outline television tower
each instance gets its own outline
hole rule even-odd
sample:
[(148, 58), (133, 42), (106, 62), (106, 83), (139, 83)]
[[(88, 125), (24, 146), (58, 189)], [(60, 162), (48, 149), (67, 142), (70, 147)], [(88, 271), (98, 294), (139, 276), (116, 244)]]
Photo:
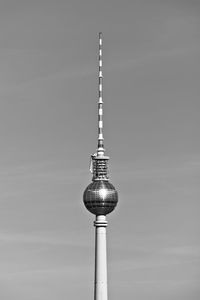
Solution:
[(103, 132), (103, 100), (102, 85), (103, 81), (102, 70), (102, 33), (99, 33), (99, 79), (98, 112), (98, 141), (97, 152), (91, 156), (91, 161), (90, 170), (93, 175), (92, 179), (92, 183), (89, 184), (85, 190), (83, 196), (83, 200), (86, 207), (90, 212), (96, 215), (96, 218), (94, 222), (95, 230), (95, 269), (94, 292), (94, 300), (108, 300), (107, 287), (107, 265), (106, 242), (106, 230), (107, 224), (106, 215), (112, 212), (116, 206), (118, 201), (118, 195), (116, 190), (113, 185), (109, 182), (108, 173), (108, 163), (109, 157), (105, 155)]

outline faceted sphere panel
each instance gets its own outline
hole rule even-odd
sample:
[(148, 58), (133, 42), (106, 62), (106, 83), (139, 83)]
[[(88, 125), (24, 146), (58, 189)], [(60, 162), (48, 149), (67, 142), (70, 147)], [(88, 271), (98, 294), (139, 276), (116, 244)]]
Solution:
[(118, 200), (118, 196), (117, 192), (114, 187), (110, 182), (102, 180), (97, 180), (99, 181), (95, 181), (88, 185), (88, 186), (85, 190), (83, 196), (83, 200), (86, 207), (90, 212), (96, 215), (104, 215), (108, 214), (113, 211), (117, 204)]

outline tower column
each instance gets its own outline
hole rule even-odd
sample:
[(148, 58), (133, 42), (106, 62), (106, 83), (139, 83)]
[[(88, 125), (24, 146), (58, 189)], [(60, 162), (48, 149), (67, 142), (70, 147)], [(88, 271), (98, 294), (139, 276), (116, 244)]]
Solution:
[(105, 155), (103, 132), (103, 103), (102, 96), (103, 98), (102, 89), (103, 80), (102, 69), (102, 33), (99, 33), (99, 88), (98, 111), (98, 145), (97, 152), (91, 155), (91, 163), (90, 170), (93, 175), (91, 183), (87, 187), (84, 192), (83, 197), (84, 204), (87, 209), (97, 217), (94, 222), (95, 230), (95, 269), (94, 292), (94, 300), (108, 300), (107, 283), (107, 260), (106, 237), (106, 228), (107, 226), (106, 215), (112, 212), (115, 208), (118, 202), (118, 193), (114, 186), (109, 182), (108, 169), (108, 163), (109, 157)]
[(94, 300), (106, 300), (108, 299), (107, 292), (107, 258), (106, 237), (106, 229), (107, 225), (106, 216), (104, 215), (98, 215), (97, 217), (96, 215), (96, 220), (94, 221), (95, 231), (95, 272), (94, 293)]

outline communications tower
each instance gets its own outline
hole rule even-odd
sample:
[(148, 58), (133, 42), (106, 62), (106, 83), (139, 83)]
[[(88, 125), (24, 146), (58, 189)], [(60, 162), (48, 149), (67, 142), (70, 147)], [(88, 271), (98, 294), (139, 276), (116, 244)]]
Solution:
[(93, 175), (92, 178), (92, 183), (89, 184), (85, 190), (83, 196), (83, 200), (85, 205), (88, 210), (96, 216), (94, 223), (95, 229), (95, 269), (94, 292), (94, 300), (108, 300), (107, 289), (107, 265), (106, 242), (106, 230), (107, 224), (106, 215), (112, 212), (116, 206), (118, 201), (118, 195), (116, 190), (113, 185), (109, 182), (108, 171), (108, 165), (109, 157), (105, 155), (103, 132), (103, 100), (102, 85), (103, 81), (102, 70), (102, 33), (99, 33), (99, 73), (98, 77), (99, 81), (98, 110), (98, 143), (97, 150), (95, 154), (91, 155), (91, 163), (90, 170)]

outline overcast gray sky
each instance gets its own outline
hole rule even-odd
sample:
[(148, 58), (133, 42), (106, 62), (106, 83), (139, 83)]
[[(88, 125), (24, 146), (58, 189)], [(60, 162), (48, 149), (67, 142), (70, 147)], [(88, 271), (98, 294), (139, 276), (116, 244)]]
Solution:
[(94, 153), (97, 143), (97, 78), (98, 32), (103, 31), (105, 138), (106, 154), (110, 156), (110, 180), (118, 189), (120, 202), (117, 208), (108, 218), (108, 241), (109, 293), (110, 299), (165, 300), (200, 300), (200, 223), (199, 219), (200, 175), (200, 140), (199, 136), (200, 120), (200, 2), (193, 0), (143, 0), (137, 1), (115, 0), (53, 0), (0, 0), (0, 204), (0, 299), (5, 300), (34, 300), (93, 299), (94, 239), (93, 216), (87, 212), (82, 202), (82, 193), (92, 179), (88, 169), (90, 153)]

